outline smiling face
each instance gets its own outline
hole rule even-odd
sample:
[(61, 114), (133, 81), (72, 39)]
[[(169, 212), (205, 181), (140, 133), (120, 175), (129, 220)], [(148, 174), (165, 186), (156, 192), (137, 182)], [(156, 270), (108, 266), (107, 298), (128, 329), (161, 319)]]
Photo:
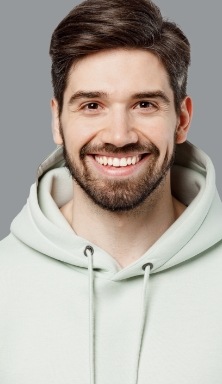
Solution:
[(119, 49), (104, 51), (87, 56), (76, 63), (70, 72), (67, 87), (65, 91), (63, 109), (59, 119), (58, 114), (58, 106), (56, 100), (52, 101), (53, 123), (53, 133), (56, 144), (63, 144), (66, 163), (77, 185), (81, 187), (82, 193), (86, 194), (97, 204), (103, 208), (112, 211), (125, 211), (136, 207), (148, 198), (159, 187), (168, 179), (169, 184), (169, 169), (172, 163), (176, 143), (182, 143), (186, 138), (191, 112), (190, 98), (186, 98), (181, 105), (181, 113), (178, 117), (175, 112), (173, 91), (170, 86), (166, 70), (156, 56), (149, 52), (141, 50), (127, 50)]

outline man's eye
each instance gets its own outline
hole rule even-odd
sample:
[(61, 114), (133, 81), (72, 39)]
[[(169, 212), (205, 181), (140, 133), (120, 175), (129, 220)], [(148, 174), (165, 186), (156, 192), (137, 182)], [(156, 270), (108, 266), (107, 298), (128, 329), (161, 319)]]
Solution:
[(89, 103), (85, 105), (84, 108), (84, 109), (93, 110), (97, 110), (99, 107), (98, 103)]
[(154, 106), (151, 102), (145, 101), (143, 101), (138, 104), (139, 108), (148, 109), (155, 107)]

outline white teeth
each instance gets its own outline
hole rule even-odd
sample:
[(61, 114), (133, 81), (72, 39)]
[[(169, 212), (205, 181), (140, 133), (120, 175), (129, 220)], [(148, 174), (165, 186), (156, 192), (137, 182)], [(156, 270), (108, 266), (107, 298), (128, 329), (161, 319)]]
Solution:
[(113, 164), (111, 164), (115, 167), (119, 167), (120, 165), (120, 160), (118, 158), (114, 158), (113, 160)]
[(122, 158), (121, 160), (120, 158), (120, 166), (125, 166), (123, 167), (127, 166), (127, 162), (126, 158)]
[(136, 159), (135, 155), (132, 159), (132, 164), (135, 165), (136, 163)]
[(103, 156), (97, 156), (99, 155), (95, 156), (95, 160), (100, 164), (106, 166), (121, 167), (125, 167), (128, 165), (134, 165), (140, 161), (141, 160), (141, 156), (126, 157), (122, 158), (109, 157)]

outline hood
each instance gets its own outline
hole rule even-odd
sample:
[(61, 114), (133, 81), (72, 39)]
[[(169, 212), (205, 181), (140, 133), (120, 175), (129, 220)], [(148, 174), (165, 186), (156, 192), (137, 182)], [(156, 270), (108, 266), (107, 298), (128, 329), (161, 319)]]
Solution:
[(47, 256), (69, 264), (74, 267), (88, 269), (88, 261), (84, 254), (86, 247), (93, 247), (94, 253), (93, 269), (101, 273), (105, 273), (109, 278), (116, 281), (144, 274), (143, 265), (150, 262), (153, 266), (151, 273), (156, 273), (182, 263), (199, 255), (219, 242), (222, 236), (222, 206), (216, 189), (214, 168), (210, 159), (206, 154), (188, 142), (177, 146), (175, 162), (171, 174), (171, 178), (173, 195), (187, 206), (186, 210), (140, 259), (122, 270), (115, 260), (101, 248), (76, 235), (58, 209), (73, 197), (72, 179), (64, 165), (62, 147), (58, 148), (42, 163), (38, 170), (37, 181), (31, 188), (30, 194), (26, 205), (12, 223), (11, 231), (14, 236), (27, 246)]

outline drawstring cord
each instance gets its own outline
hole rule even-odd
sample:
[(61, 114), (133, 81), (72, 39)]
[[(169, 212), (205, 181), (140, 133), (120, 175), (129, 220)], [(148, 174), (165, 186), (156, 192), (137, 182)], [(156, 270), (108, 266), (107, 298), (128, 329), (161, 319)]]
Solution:
[(94, 384), (95, 382), (95, 370), (94, 343), (94, 278), (93, 261), (93, 257), (94, 251), (93, 247), (89, 246), (87, 246), (84, 251), (84, 256), (88, 257), (89, 263), (88, 261), (89, 279), (89, 338), (90, 348), (89, 352), (90, 370), (90, 384)]
[(138, 337), (138, 346), (136, 352), (136, 359), (135, 376), (135, 380), (132, 382), (136, 384), (138, 383), (138, 375), (140, 359), (141, 350), (143, 337), (144, 328), (147, 310), (147, 304), (148, 286), (149, 278), (152, 267), (153, 269), (153, 265), (152, 263), (148, 263), (143, 265), (142, 269), (146, 272), (144, 273), (143, 288), (141, 304), (141, 310), (140, 321)]
[[(95, 384), (95, 355), (94, 328), (95, 324), (94, 313), (94, 280), (93, 259), (94, 249), (90, 246), (86, 246), (84, 253), (85, 256), (88, 257), (89, 285), (89, 336), (90, 342), (89, 358), (90, 364), (90, 384)], [(144, 276), (142, 297), (141, 304), (141, 310), (139, 330), (138, 337), (138, 345), (136, 353), (135, 381), (134, 379), (133, 383), (138, 384), (138, 375), (143, 335), (146, 316), (148, 287), (150, 273), (153, 267), (153, 263), (148, 263), (143, 265), (142, 269), (145, 271)]]

